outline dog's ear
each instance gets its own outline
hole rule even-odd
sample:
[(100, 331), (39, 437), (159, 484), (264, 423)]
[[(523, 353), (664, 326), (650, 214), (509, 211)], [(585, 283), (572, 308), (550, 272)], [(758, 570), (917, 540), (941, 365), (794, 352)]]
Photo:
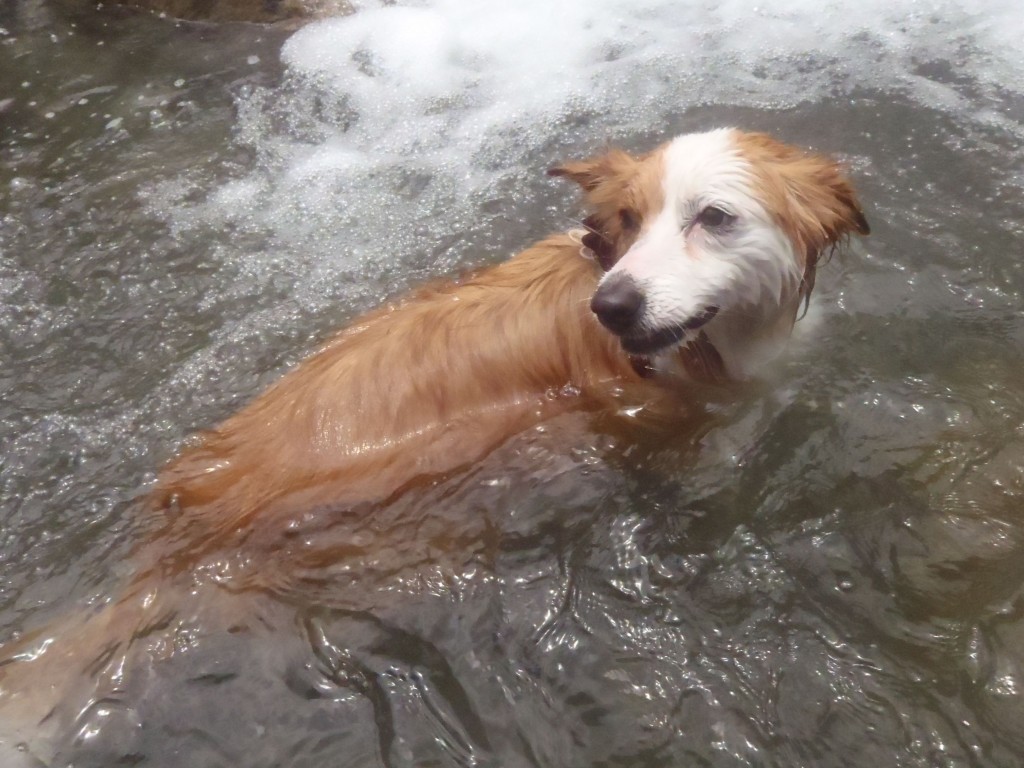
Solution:
[(852, 234), (869, 235), (870, 228), (853, 187), (842, 168), (833, 160), (819, 155), (808, 155), (785, 174), (798, 246), (803, 248), (806, 258), (801, 288), (805, 311), (815, 284), (817, 265), (826, 249), (833, 249)]
[(744, 153), (752, 162), (761, 194), (790, 236), (800, 245), (819, 253), (827, 247), (836, 244), (850, 234), (867, 235), (871, 231), (853, 187), (841, 166), (834, 160), (825, 156), (804, 151), (763, 134), (741, 134), (739, 140)]
[(595, 160), (586, 160), (584, 161), (570, 161), (550, 168), (547, 172), (548, 176), (555, 177), (565, 177), (577, 183), (586, 191), (590, 191), (596, 188), (601, 182), (603, 174), (600, 164)]
[(638, 162), (628, 154), (620, 150), (612, 149), (600, 155), (586, 160), (565, 162), (549, 169), (548, 175), (554, 177), (565, 177), (579, 184), (588, 195), (607, 185), (620, 186), (631, 176)]
[(855, 191), (842, 166), (832, 159), (822, 155), (806, 152), (763, 134), (741, 134), (739, 140), (745, 155), (751, 160), (760, 194), (805, 259), (802, 293), (807, 300), (814, 285), (817, 262), (825, 251), (836, 246), (852, 234), (867, 235), (871, 231)]
[(870, 228), (852, 185), (841, 167), (829, 158), (813, 155), (804, 156), (803, 162), (795, 165), (784, 173), (794, 215), (799, 221), (799, 225), (809, 245), (819, 252), (828, 246), (835, 245), (850, 234), (869, 235)]
[(591, 213), (582, 221), (588, 232), (582, 241), (594, 254), (601, 266), (607, 271), (617, 262), (636, 238), (641, 220), (647, 207), (642, 188), (637, 182), (643, 158), (638, 159), (620, 150), (613, 149), (588, 160), (566, 162), (550, 169), (548, 176), (568, 178), (581, 186)]

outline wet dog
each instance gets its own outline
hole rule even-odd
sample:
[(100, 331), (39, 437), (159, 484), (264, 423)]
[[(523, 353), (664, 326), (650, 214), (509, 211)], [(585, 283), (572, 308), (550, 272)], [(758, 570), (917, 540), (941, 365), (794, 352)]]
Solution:
[(184, 452), (162, 475), (153, 501), (181, 515), (197, 546), (219, 546), (221, 537), (314, 507), (386, 497), (416, 478), (463, 466), (526, 425), (556, 411), (606, 399), (613, 388), (630, 387), (640, 399), (683, 387), (687, 381), (745, 380), (780, 349), (811, 290), (819, 256), (849, 233), (869, 231), (851, 185), (834, 162), (757, 134), (722, 130), (680, 137), (639, 158), (619, 151), (553, 168), (549, 174), (578, 182), (592, 210), (581, 243), (568, 235), (552, 236), (505, 262), (470, 276), (437, 286), (360, 319), (253, 402)]
[(185, 573), (173, 602), (195, 594), (196, 566), (226, 552), (249, 551), (261, 571), (259, 553), (274, 552), (283, 563), (275, 579), (285, 579), (304, 554), (290, 561), (284, 535), (312, 519), (365, 503), (385, 500), (426, 479), (469, 465), (520, 430), (568, 409), (597, 409), (678, 396), (691, 384), (747, 379), (782, 347), (812, 289), (819, 257), (850, 234), (869, 232), (853, 188), (836, 162), (766, 137), (731, 129), (681, 136), (640, 157), (613, 150), (591, 159), (565, 163), (549, 172), (581, 185), (590, 211), (583, 232), (551, 236), (501, 264), (425, 289), (357, 320), (250, 404), (189, 446), (162, 473), (148, 505), (164, 523), (140, 551), (139, 574), (123, 599), (82, 622), (72, 637), (41, 634), (6, 653), (0, 711), (26, 737), (51, 711), (69, 674), (97, 678), (115, 666), (144, 627), (176, 615), (166, 596), (168, 582)]

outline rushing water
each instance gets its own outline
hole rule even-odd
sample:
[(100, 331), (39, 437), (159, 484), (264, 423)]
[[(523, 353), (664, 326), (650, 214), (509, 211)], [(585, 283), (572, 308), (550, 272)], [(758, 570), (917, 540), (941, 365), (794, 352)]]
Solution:
[(0, 629), (6, 637), (111, 599), (132, 569), (130, 553), (144, 526), (132, 504), (185, 436), (226, 416), (353, 315), (420, 281), (502, 258), (579, 215), (572, 192), (543, 177), (545, 167), (612, 141), (639, 151), (672, 134), (732, 123), (842, 156), (860, 189), (874, 233), (821, 268), (812, 310), (764, 387), (709, 405), (712, 421), (699, 435), (650, 434), (571, 415), (514, 439), (476, 466), (345, 525), (339, 534), (389, 551), (321, 573), (305, 593), (253, 602), (254, 630), (234, 633), (200, 621), (176, 638), (177, 653), (131, 673), (115, 696), (92, 704), (56, 740), (54, 764), (188, 766), (542, 765), (1013, 766), (1024, 763), (1024, 316), (1024, 12), (1016, 1), (792, 3), (782, 10), (746, 2), (540, 3), (433, 0), (415, 8), (365, 4), (353, 15), (290, 32), (242, 25), (196, 26), (128, 12), (23, 0), (0, 8)]

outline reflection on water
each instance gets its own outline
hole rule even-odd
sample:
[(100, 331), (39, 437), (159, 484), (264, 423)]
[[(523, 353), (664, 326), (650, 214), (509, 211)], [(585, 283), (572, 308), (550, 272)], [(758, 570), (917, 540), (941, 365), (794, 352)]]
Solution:
[[(85, 638), (134, 567), (128, 554), (146, 529), (131, 504), (185, 435), (226, 415), (346, 319), (417, 281), (499, 258), (577, 215), (541, 172), (556, 159), (597, 146), (608, 136), (641, 150), (665, 134), (732, 122), (845, 156), (864, 195), (875, 235), (820, 269), (816, 303), (768, 385), (713, 405), (705, 432), (683, 435), (624, 429), (576, 414), (514, 439), (478, 465), (367, 514), (341, 514), (316, 535), (338, 541), (338, 561), (307, 569), (298, 589), (223, 597), (248, 569), (300, 567), (279, 553), (208, 564), (196, 583), (176, 582), (154, 598), (123, 669), (88, 670), (52, 720), (56, 764), (231, 765), (1018, 765), (1024, 751), (1024, 602), (1022, 292), (1024, 66), (1004, 42), (1022, 22), (1015, 10), (962, 11), (955, 3), (893, 26), (893, 3), (877, 3), (878, 26), (761, 48), (748, 24), (782, 25), (819, 13), (799, 6), (766, 20), (728, 4), (699, 22), (687, 71), (674, 82), (658, 30), (675, 22), (665, 3), (645, 2), (640, 34), (604, 44), (631, 25), (567, 17), (590, 34), (567, 47), (564, 82), (530, 90), (511, 58), (485, 55), (486, 19), (447, 8), (423, 17), (459, 68), (423, 69), (413, 83), (426, 98), (409, 100), (394, 66), (406, 54), (381, 42), (382, 31), (404, 29), (409, 19), (385, 16), (356, 33), (319, 26), (300, 36), (255, 27), (187, 25), (150, 17), (24, 2), (0, 13), (0, 536), (0, 626), (5, 637), (54, 621)], [(352, 40), (387, 87), (345, 90), (348, 63), (317, 57)], [(444, 25), (453, 18), (482, 32), (464, 39)], [(498, 16), (515, 40), (529, 39), (514, 17)], [(951, 44), (943, 14), (961, 31)], [(820, 24), (843, 28), (829, 9)]]

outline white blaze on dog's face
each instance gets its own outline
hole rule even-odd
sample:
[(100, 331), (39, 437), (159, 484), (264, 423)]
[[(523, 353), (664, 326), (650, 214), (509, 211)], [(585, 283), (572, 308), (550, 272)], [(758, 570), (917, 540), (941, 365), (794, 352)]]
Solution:
[(612, 327), (621, 334), (625, 350), (639, 354), (653, 354), (711, 321), (718, 314), (738, 314), (764, 321), (786, 304), (796, 306), (804, 261), (794, 251), (794, 247), (755, 194), (750, 164), (742, 155), (730, 131), (718, 131), (713, 133), (683, 136), (668, 144), (662, 155), (664, 205), (645, 222), (637, 240), (603, 279), (600, 298), (631, 290), (639, 292), (643, 305), (628, 327)]
[(853, 230), (865, 234), (868, 228), (849, 184), (833, 161), (792, 148), (766, 136), (727, 129), (682, 136), (638, 160), (617, 152), (588, 163), (563, 165), (556, 173), (573, 177), (583, 185), (597, 212), (587, 220), (599, 233), (589, 241), (608, 270), (592, 300), (592, 309), (604, 326), (619, 336), (625, 351), (652, 359), (656, 368), (670, 367), (673, 352), (698, 338), (714, 349), (728, 378), (745, 378), (762, 359), (777, 352), (778, 342), (787, 337), (801, 302), (813, 286), (814, 266), (820, 252)]

